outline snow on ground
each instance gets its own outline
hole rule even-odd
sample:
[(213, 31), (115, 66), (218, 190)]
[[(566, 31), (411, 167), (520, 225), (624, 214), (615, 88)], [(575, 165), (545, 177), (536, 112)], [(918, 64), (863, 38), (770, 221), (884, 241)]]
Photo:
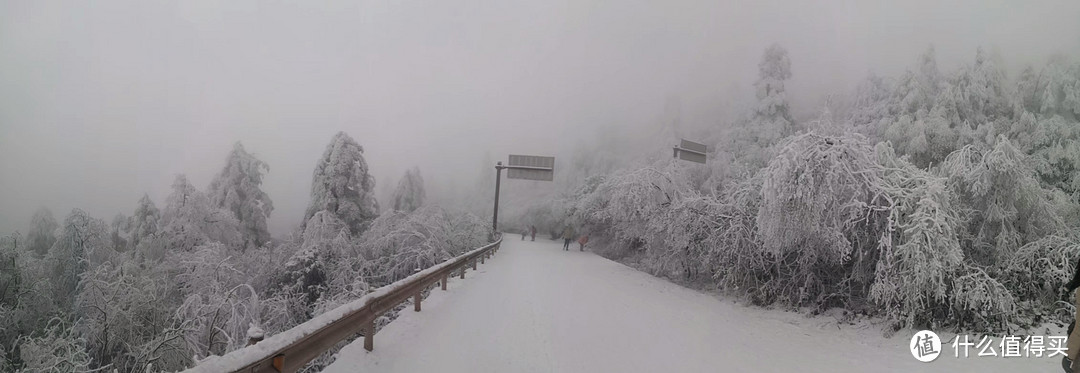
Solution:
[(518, 241), (508, 235), (498, 255), (474, 272), (468, 272), (465, 280), (451, 279), (449, 291), (436, 290), (424, 301), (422, 313), (403, 310), (401, 316), (375, 335), (373, 352), (364, 351), (361, 339), (341, 350), (336, 361), (323, 372), (806, 372), (1060, 372), (1060, 358), (976, 357), (976, 350), (967, 358), (954, 358), (951, 345), (945, 343), (940, 357), (932, 363), (917, 362), (908, 349), (912, 331), (901, 331), (892, 338), (883, 338), (879, 327), (868, 323), (838, 327), (835, 320), (827, 317), (807, 318), (800, 314), (745, 306), (668, 282), (588, 252), (562, 251), (560, 241)]

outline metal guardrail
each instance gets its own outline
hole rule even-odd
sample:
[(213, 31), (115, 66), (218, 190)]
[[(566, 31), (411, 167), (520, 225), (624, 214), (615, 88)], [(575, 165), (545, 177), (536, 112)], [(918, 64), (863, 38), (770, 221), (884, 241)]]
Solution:
[(477, 262), (482, 263), (499, 249), (502, 239), (501, 234), (494, 242), (385, 286), (354, 301), (327, 312), (297, 326), (252, 345), (231, 352), (221, 356), (211, 356), (186, 372), (295, 372), (336, 344), (363, 331), (364, 337), (364, 347), (369, 351), (373, 350), (374, 322), (376, 318), (410, 298), (414, 297), (414, 311), (419, 312), (421, 308), (422, 292), (436, 283), (441, 283), (442, 290), (447, 290), (447, 281), (457, 273), (463, 280), (468, 266), (476, 270)]

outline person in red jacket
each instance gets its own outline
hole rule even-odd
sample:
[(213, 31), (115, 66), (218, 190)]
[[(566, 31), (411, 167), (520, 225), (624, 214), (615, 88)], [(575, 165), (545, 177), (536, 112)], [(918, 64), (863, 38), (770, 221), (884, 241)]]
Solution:
[(586, 234), (582, 234), (578, 240), (579, 246), (579, 251), (583, 251), (584, 246), (587, 244), (588, 240), (588, 235)]

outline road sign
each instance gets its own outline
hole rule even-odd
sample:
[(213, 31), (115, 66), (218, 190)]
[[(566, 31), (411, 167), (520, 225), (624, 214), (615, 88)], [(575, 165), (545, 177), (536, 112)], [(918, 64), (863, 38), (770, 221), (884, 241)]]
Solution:
[(522, 179), (544, 181), (553, 181), (554, 167), (554, 157), (519, 155), (509, 155), (508, 165), (504, 166), (501, 161), (495, 166), (496, 170), (496, 179), (493, 218), (492, 226), (494, 232), (498, 232), (498, 227), (497, 223), (498, 219), (501, 170), (508, 169), (507, 176), (510, 179)]
[(554, 157), (535, 156), (523, 155), (509, 155), (508, 165), (504, 167), (508, 170), (507, 179), (520, 179), (546, 181), (553, 181), (554, 167)]
[(674, 147), (674, 156), (680, 159), (693, 162), (704, 164), (706, 163), (706, 153), (707, 149), (706, 145), (682, 139), (679, 146)]

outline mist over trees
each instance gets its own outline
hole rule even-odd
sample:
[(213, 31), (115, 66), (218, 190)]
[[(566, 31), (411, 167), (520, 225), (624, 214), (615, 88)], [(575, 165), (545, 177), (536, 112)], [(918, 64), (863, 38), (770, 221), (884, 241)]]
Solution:
[(55, 232), (59, 226), (52, 214), (51, 211), (45, 208), (40, 208), (32, 217), (30, 228), (27, 232), (27, 236), (29, 249), (39, 257), (43, 257), (53, 245), (56, 239)]
[(603, 243), (592, 246), (602, 254), (660, 275), (734, 294), (752, 303), (822, 311), (834, 307), (891, 321), (887, 334), (902, 327), (991, 331), (1014, 331), (1048, 322), (1067, 323), (1073, 314), (1071, 307), (1060, 308), (1061, 286), (1079, 257), (1080, 196), (1076, 181), (1080, 155), (1080, 105), (1080, 63), (1054, 57), (1044, 68), (1027, 67), (1017, 78), (1007, 78), (1000, 60), (977, 48), (971, 61), (953, 71), (940, 71), (933, 46), (914, 59), (912, 67), (897, 77), (870, 76), (847, 96), (829, 96), (817, 117), (794, 118), (784, 91), (794, 63), (783, 48), (773, 44), (762, 55), (753, 103), (741, 118), (704, 129), (697, 135), (709, 145), (709, 166), (670, 160), (670, 148), (655, 148), (651, 156), (600, 170), (575, 161), (559, 172), (574, 173), (590, 168), (589, 178), (557, 181), (560, 193), (541, 202), (509, 206), (507, 227), (576, 225)]
[(408, 170), (399, 182), (395, 190), (392, 198), (393, 202), (393, 209), (398, 211), (413, 212), (424, 204), (426, 197), (424, 182), (419, 169), (414, 167)]
[[(409, 170), (403, 180), (402, 209), (381, 214), (372, 193), (375, 184), (357, 142), (343, 132), (335, 135), (314, 169), (309, 213), (301, 227), (283, 240), (272, 240), (265, 226), (274, 204), (260, 186), (269, 167), (236, 142), (222, 169), (206, 189), (197, 188), (182, 174), (175, 177), (172, 190), (161, 209), (146, 195), (141, 196), (131, 216), (117, 215), (109, 224), (76, 208), (59, 223), (46, 208), (33, 214), (27, 239), (17, 232), (0, 240), (0, 371), (174, 371), (245, 346), (249, 330), (261, 330), (273, 335), (395, 280), (481, 245), (490, 235), (487, 225), (472, 215), (425, 204), (419, 169)], [(312, 365), (315, 369), (325, 364), (332, 352)]]
[(268, 165), (246, 152), (242, 145), (238, 141), (226, 161), (226, 166), (215, 178), (210, 185), (208, 193), (212, 204), (216, 207), (231, 211), (240, 224), (244, 249), (266, 244), (270, 239), (270, 234), (267, 228), (266, 221), (273, 209), (273, 205), (266, 193), (259, 188), (262, 183), (263, 172), (268, 171)]
[[(737, 115), (693, 134), (709, 145), (708, 166), (671, 160), (671, 144), (684, 134), (674, 107), (656, 132), (636, 137), (610, 130), (579, 145), (571, 156), (558, 158), (555, 185), (519, 181), (504, 198), (502, 228), (509, 231), (533, 226), (554, 238), (566, 224), (591, 237), (589, 248), (651, 273), (731, 294), (753, 304), (819, 311), (840, 307), (850, 316), (888, 319), (887, 333), (903, 327), (1010, 332), (1070, 318), (1076, 310), (1059, 304), (1061, 285), (1080, 256), (1080, 65), (1061, 57), (1008, 78), (999, 59), (977, 48), (970, 62), (952, 71), (940, 71), (933, 47), (913, 58), (911, 67), (897, 77), (870, 76), (849, 95), (830, 96), (817, 116), (797, 117), (785, 90), (796, 64), (781, 45), (765, 48), (752, 89), (756, 101)], [(308, 207), (297, 229), (284, 237), (271, 238), (266, 226), (274, 204), (261, 187), (269, 166), (237, 143), (207, 189), (196, 187), (182, 174), (175, 177), (170, 195), (160, 204), (143, 194), (132, 213), (105, 221), (76, 208), (58, 220), (46, 208), (35, 212), (25, 232), (0, 237), (0, 371), (136, 371), (177, 370), (245, 346), (249, 329), (273, 335), (371, 291), (483, 244), (488, 236), (495, 172), (490, 154), (472, 186), (450, 207), (430, 202), (418, 167), (405, 171), (384, 211), (375, 200), (375, 185), (359, 141), (339, 131), (314, 163)]]

